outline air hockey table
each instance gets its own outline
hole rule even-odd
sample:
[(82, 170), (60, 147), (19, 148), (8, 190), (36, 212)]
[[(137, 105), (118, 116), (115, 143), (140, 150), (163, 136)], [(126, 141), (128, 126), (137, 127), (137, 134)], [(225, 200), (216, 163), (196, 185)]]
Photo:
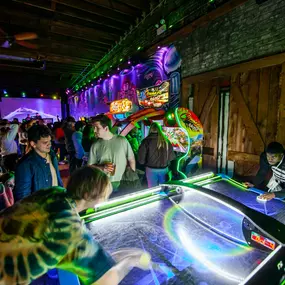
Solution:
[[(149, 270), (133, 269), (120, 284), (125, 285), (192, 285), (211, 285), (252, 284), (285, 285), (285, 225), (251, 205), (241, 202), (227, 194), (207, 187), (219, 182), (210, 184), (208, 180), (216, 175), (209, 175), (212, 177), (195, 177), (191, 180), (173, 182), (125, 196), (111, 200), (96, 207), (93, 213), (82, 216), (93, 237), (101, 243), (105, 249), (111, 253), (119, 249), (133, 247), (140, 248), (150, 253), (155, 266), (150, 265)], [(203, 187), (198, 184), (204, 181)]]

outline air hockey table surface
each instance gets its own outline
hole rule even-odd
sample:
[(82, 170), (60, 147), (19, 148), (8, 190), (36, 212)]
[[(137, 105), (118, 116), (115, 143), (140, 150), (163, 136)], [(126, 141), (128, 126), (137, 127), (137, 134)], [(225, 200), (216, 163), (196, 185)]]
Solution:
[(274, 285), (283, 284), (285, 260), (284, 258), (285, 226), (278, 221), (217, 192), (194, 184), (207, 178), (199, 178), (190, 184), (186, 181), (174, 182), (111, 200), (96, 207), (95, 212), (82, 217), (85, 221), (94, 238), (102, 244), (105, 249), (111, 253), (119, 249), (133, 247), (140, 248), (150, 253), (156, 266), (150, 265), (149, 270), (133, 269), (120, 284), (125, 285), (178, 285), (182, 284), (189, 285), (267, 284)]
[(256, 188), (247, 188), (241, 183), (223, 174), (215, 174), (211, 172), (182, 180), (185, 183), (193, 183), (194, 185), (203, 187), (224, 195), (233, 199), (247, 206), (248, 207), (264, 214), (272, 217), (284, 224), (285, 224), (285, 201), (281, 199), (274, 199), (270, 201), (261, 202), (257, 200), (257, 196), (265, 192), (261, 190)]

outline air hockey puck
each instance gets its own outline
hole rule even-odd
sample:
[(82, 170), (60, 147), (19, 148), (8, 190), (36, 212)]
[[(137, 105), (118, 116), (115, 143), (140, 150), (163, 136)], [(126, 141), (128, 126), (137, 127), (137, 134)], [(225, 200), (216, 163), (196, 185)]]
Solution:
[(263, 198), (262, 199), (262, 195), (258, 195), (260, 196), (257, 196), (256, 200), (257, 198), (257, 201), (262, 202), (267, 202), (267, 199)]

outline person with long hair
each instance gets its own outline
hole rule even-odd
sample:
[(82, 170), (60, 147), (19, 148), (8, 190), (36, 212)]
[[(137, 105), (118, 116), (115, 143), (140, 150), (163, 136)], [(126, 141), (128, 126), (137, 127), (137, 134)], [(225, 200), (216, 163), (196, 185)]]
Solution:
[(169, 171), (168, 167), (170, 162), (176, 158), (173, 148), (171, 144), (162, 131), (161, 126), (155, 122), (150, 125), (149, 135), (142, 141), (142, 143), (139, 148), (138, 153), (138, 162), (146, 167), (146, 174), (148, 185), (148, 187), (153, 187), (158, 185), (167, 181), (167, 175)]

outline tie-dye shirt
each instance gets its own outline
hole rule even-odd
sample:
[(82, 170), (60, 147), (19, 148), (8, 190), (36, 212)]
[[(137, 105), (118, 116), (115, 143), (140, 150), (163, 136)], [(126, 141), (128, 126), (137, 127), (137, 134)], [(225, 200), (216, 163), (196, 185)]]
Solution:
[(0, 285), (24, 284), (28, 284), (53, 268), (64, 269), (78, 275), (82, 284), (91, 284), (101, 277), (114, 265), (114, 261), (92, 237), (81, 220), (76, 210), (74, 201), (67, 197), (64, 188), (54, 187), (53, 188), (39, 191), (1, 212), (0, 213)]

